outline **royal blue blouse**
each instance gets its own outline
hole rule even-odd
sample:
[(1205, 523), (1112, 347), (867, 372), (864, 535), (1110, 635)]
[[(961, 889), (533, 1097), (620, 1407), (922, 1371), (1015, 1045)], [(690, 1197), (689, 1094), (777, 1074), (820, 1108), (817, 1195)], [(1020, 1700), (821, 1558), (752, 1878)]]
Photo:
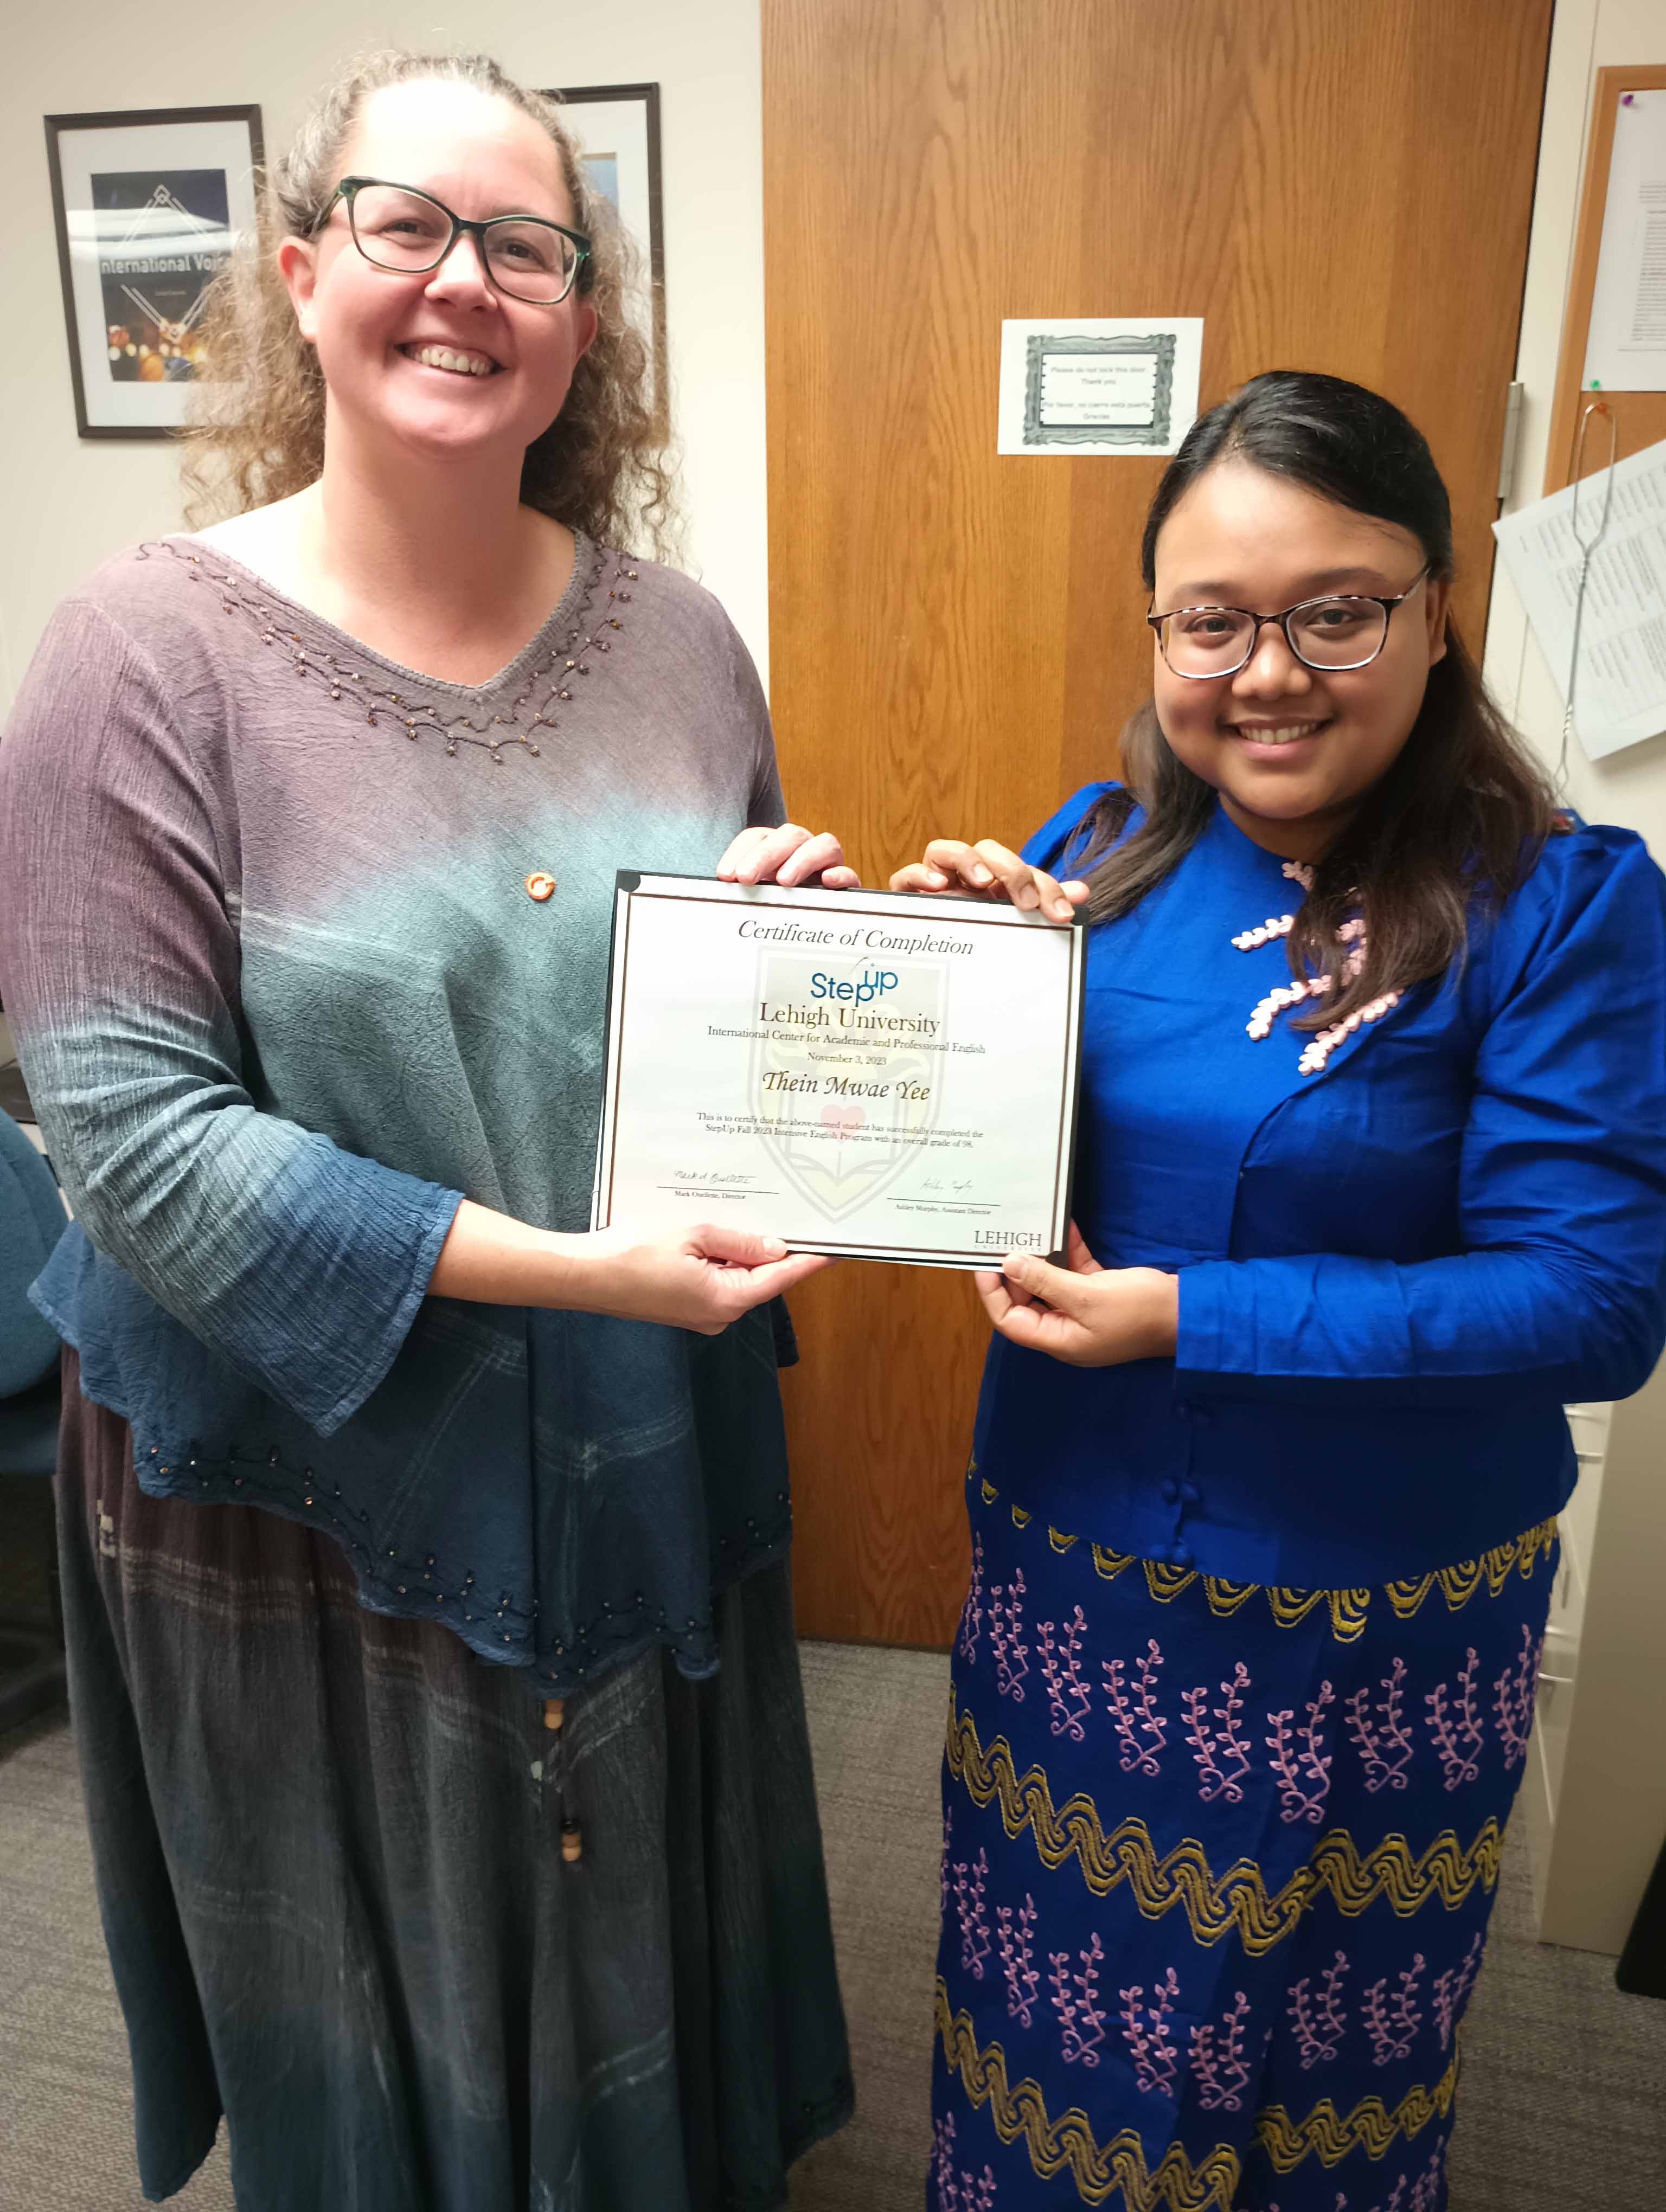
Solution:
[[(974, 1464), (1003, 1496), (1062, 1533), (1231, 1580), (1307, 1588), (1369, 1586), (1473, 1558), (1559, 1511), (1576, 1478), (1563, 1401), (1621, 1398), (1642, 1386), (1666, 1341), (1666, 882), (1634, 834), (1598, 824), (1554, 837), (1499, 915), (1477, 917), (1458, 972), (1419, 987), (1319, 1053), (1273, 996), (1292, 980), (1280, 924), (1305, 895), (1292, 866), (1249, 841), (1219, 809), (1190, 854), (1132, 913), (1090, 933), (1075, 1212), (1088, 1247), (1104, 1266), (1158, 1266), (1179, 1275), (1177, 1357), (1081, 1370), (994, 1339), (980, 1394)], [(1064, 874), (1080, 856), (1082, 817), (1109, 784), (1080, 790), (1025, 848), (1025, 858)]]

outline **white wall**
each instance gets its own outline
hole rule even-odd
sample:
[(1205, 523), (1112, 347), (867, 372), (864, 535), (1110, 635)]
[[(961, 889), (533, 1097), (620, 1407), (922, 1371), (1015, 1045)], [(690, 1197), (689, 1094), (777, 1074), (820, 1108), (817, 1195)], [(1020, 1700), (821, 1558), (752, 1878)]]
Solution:
[(62, 15), (52, 6), (10, 12), (0, 110), (0, 204), (8, 210), (4, 283), (15, 307), (13, 342), (0, 355), (0, 472), (9, 514), (0, 540), (0, 712), (5, 708), (52, 605), (104, 556), (143, 536), (179, 526), (174, 453), (158, 442), (82, 441), (76, 435), (41, 118), (48, 112), (258, 102), (269, 155), (283, 149), (313, 92), (350, 53), (382, 44), (480, 47), (534, 86), (657, 81), (661, 88), (665, 260), (675, 427), (681, 440), (688, 565), (722, 599), (766, 675), (767, 630), (760, 0), (640, 0), (606, 10), (546, 0), (481, 0), (446, 17), (348, 0), (291, 0), (283, 9), (204, 8), (195, 0), (82, 0)]
[[(1662, 0), (1557, 0), (1516, 376), (1524, 384), (1523, 428), (1514, 489), (1504, 511), (1512, 512), (1541, 496), (1549, 423), (1596, 71), (1602, 67), (1666, 63), (1666, 6)], [(1500, 565), (1495, 570), (1484, 665), (1493, 694), (1554, 765), (1560, 750), (1564, 694), (1527, 625), (1519, 599)], [(1594, 763), (1586, 762), (1575, 735), (1569, 744), (1568, 797), (1586, 818), (1623, 824), (1643, 834), (1657, 860), (1666, 865), (1666, 734)]]

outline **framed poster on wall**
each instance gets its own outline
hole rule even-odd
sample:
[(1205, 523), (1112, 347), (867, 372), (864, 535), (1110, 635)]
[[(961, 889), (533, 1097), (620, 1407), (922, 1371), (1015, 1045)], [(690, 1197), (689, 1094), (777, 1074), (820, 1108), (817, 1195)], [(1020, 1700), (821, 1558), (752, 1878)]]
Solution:
[(161, 438), (184, 422), (187, 389), (201, 363), (197, 333), (208, 287), (255, 222), (254, 170), (263, 157), (260, 112), (255, 105), (47, 116), (46, 135), (78, 432), (82, 438)]
[(652, 405), (662, 431), (667, 427), (669, 382), (667, 368), (661, 209), (660, 89), (657, 82), (559, 88), (548, 94), (563, 103), (567, 125), (578, 142), (590, 183), (611, 205), (641, 252), (642, 278), (629, 304), (632, 319), (649, 345), (652, 365)]

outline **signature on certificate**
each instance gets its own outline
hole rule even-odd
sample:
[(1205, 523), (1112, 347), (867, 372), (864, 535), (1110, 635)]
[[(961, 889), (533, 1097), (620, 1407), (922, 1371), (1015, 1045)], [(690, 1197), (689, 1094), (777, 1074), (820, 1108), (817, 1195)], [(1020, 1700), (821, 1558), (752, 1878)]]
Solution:
[(963, 1197), (970, 1194), (975, 1187), (972, 1179), (945, 1179), (929, 1176), (921, 1184), (921, 1193), (942, 1196)]
[(743, 1186), (757, 1182), (755, 1175), (705, 1170), (697, 1170), (674, 1169), (672, 1172), (673, 1180), (678, 1182), (714, 1186)]

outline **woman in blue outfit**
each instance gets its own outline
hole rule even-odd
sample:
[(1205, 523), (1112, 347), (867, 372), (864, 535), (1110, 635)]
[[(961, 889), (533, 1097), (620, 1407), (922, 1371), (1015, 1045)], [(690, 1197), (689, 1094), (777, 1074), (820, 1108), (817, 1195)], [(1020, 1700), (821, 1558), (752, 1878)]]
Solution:
[(994, 1326), (968, 1483), (975, 1567), (955, 1653), (946, 1761), (932, 2203), (943, 2212), (1116, 2204), (1128, 2212), (1440, 2212), (1463, 2016), (1481, 1958), (1505, 1820), (1523, 1771), (1561, 1509), (1576, 1474), (1562, 1401), (1623, 1397), (1645, 1380), (1666, 1334), (1666, 885), (1634, 835), (1571, 819), (1489, 702), (1451, 624), (1450, 504), (1425, 440), (1386, 400), (1327, 376), (1262, 375), (1199, 421), (1161, 481), (1141, 549), (1154, 637), (1154, 697), (1124, 738), (1125, 781), (1079, 791), (1025, 849), (935, 842), (894, 888), (1003, 896), (1062, 920), (1081, 904), (1091, 932), (1077, 1222), (1066, 1267), (1018, 1257), (979, 1285)]

